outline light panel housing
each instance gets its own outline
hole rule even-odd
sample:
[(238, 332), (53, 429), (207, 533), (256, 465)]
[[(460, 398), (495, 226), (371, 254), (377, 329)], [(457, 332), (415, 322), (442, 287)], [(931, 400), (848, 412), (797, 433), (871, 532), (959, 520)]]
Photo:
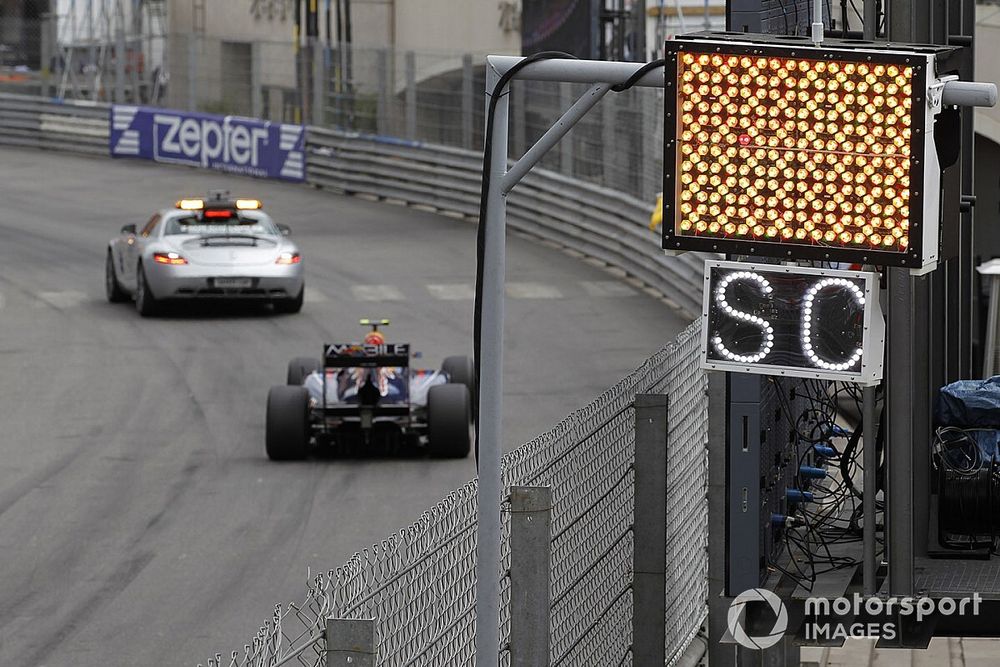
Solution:
[(875, 272), (833, 270), (771, 264), (758, 264), (710, 260), (706, 262), (701, 353), (703, 369), (843, 381), (866, 385), (877, 384), (882, 378), (885, 324), (878, 300), (879, 275)]
[(933, 121), (941, 107), (936, 64), (941, 48), (909, 46), (847, 49), (834, 46), (789, 45), (724, 38), (709, 33), (666, 42), (663, 249), (695, 250), (796, 259), (828, 260), (932, 270), (939, 257), (939, 213), (940, 169), (933, 141)]

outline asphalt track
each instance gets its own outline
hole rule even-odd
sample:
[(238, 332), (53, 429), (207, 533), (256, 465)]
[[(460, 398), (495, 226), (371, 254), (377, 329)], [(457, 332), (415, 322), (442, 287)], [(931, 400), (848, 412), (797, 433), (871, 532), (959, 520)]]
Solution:
[[(1, 149), (0, 168), (0, 665), (5, 667), (137, 665), (192, 665), (244, 645), (277, 603), (301, 599), (307, 570), (334, 568), (355, 552), (416, 519), (421, 511), (476, 474), (473, 460), (341, 459), (275, 465), (263, 453), (264, 403), (269, 385), (282, 382), (290, 357), (318, 352), (323, 341), (357, 339), (359, 316), (390, 317), (389, 340), (410, 341), (432, 368), (447, 354), (471, 353), (475, 226), (423, 211), (272, 183), (147, 163)], [(507, 448), (523, 442), (596, 396), (684, 326), (665, 306), (601, 269), (528, 239), (509, 238), (505, 415)], [(306, 257), (307, 302), (301, 315), (279, 316), (261, 309), (201, 308), (152, 320), (141, 320), (129, 305), (109, 305), (103, 296), (102, 269), (107, 240), (126, 222), (143, 223), (155, 209), (211, 187), (262, 198), (275, 219), (289, 224)]]

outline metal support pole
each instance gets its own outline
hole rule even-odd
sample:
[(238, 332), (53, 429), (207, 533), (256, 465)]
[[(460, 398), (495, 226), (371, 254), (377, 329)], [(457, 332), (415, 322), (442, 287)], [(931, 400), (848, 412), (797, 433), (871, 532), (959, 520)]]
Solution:
[(338, 667), (342, 665), (350, 665), (350, 667), (375, 667), (376, 663), (375, 630), (375, 621), (368, 619), (338, 619), (334, 618), (326, 620), (326, 667)]
[(878, 465), (876, 448), (875, 399), (875, 386), (865, 386), (863, 390), (863, 406), (862, 413), (864, 474), (863, 481), (863, 593), (867, 597), (877, 594), (876, 579), (876, 514), (877, 476)]
[(666, 637), (666, 527), (667, 431), (668, 399), (666, 395), (642, 394), (635, 397), (635, 460), (634, 467), (635, 483), (633, 534), (633, 584), (632, 655), (634, 665), (664, 665), (666, 661), (665, 643)]
[[(480, 353), (480, 394), (478, 458), (478, 522), (476, 576), (476, 667), (497, 667), (499, 659), (499, 586), (501, 530), (499, 508), (501, 490), (502, 392), (505, 247), (506, 198), (501, 189), (502, 178), (506, 171), (508, 143), (509, 86), (500, 92), (492, 121), (492, 150), (486, 212), (485, 243), (482, 282), (482, 311)], [(488, 60), (486, 72), (487, 109), (501, 74)]]
[(115, 64), (114, 101), (118, 104), (123, 104), (125, 100), (124, 90), (126, 73), (125, 74), (126, 52), (124, 27), (120, 23), (121, 18), (119, 15), (115, 31)]
[(886, 451), (888, 475), (886, 501), (886, 541), (889, 566), (889, 595), (913, 595), (914, 531), (913, 482), (914, 463), (913, 400), (922, 388), (914, 385), (912, 362), (914, 354), (911, 347), (916, 342), (913, 335), (913, 279), (906, 268), (891, 268), (888, 272), (888, 331), (897, 343), (887, 348), (888, 365)]
[(864, 29), (864, 38), (868, 40), (873, 40), (877, 37), (878, 27), (878, 6), (875, 0), (865, 0), (864, 11), (865, 22)]
[(412, 140), (417, 139), (417, 105), (416, 74), (415, 53), (412, 51), (407, 51), (405, 55), (405, 67), (406, 87), (405, 96), (406, 130), (405, 137)]
[(311, 48), (312, 62), (312, 88), (313, 98), (311, 123), (320, 126), (325, 125), (327, 78), (325, 74), (325, 53), (317, 38), (311, 38), (313, 43)]
[(549, 664), (550, 652), (550, 556), (552, 499), (550, 487), (511, 487), (510, 568), (510, 667), (541, 667)]
[[(391, 52), (386, 49), (380, 49), (376, 52), (377, 60), (377, 67), (378, 85), (376, 119), (376, 129), (378, 134), (385, 135), (391, 133), (389, 122), (389, 102), (390, 96), (389, 92), (392, 79), (390, 73), (390, 56)], [(342, 122), (338, 115), (338, 122)]]
[(473, 84), (474, 74), (472, 58), (471, 54), (464, 54), (462, 58), (462, 81), (461, 96), (462, 128), (461, 143), (462, 147), (469, 150), (473, 149), (473, 109), (474, 99)]
[(41, 93), (44, 98), (52, 95), (52, 85), (55, 80), (54, 76), (57, 65), (57, 57), (58, 49), (55, 30), (57, 19), (56, 15), (52, 13), (46, 13), (41, 16), (41, 78), (42, 84)]

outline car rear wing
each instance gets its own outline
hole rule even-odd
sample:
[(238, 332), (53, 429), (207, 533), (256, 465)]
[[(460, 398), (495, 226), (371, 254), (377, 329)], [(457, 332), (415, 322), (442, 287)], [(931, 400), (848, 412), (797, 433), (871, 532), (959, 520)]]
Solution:
[(410, 344), (374, 344), (352, 343), (334, 343), (324, 345), (323, 363), (325, 368), (352, 368), (363, 367), (367, 368), (384, 367), (408, 367), (410, 362)]

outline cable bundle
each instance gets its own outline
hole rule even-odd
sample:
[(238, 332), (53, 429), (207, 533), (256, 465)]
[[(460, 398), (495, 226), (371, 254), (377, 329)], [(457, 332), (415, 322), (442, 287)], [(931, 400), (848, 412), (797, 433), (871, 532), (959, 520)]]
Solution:
[(939, 539), (942, 545), (954, 548), (988, 548), (995, 553), (998, 543), (997, 536), (1000, 531), (1000, 462), (997, 448), (1000, 432), (986, 429), (964, 429), (948, 426), (936, 430), (934, 444), (934, 465), (938, 475), (939, 501), (938, 509)]

